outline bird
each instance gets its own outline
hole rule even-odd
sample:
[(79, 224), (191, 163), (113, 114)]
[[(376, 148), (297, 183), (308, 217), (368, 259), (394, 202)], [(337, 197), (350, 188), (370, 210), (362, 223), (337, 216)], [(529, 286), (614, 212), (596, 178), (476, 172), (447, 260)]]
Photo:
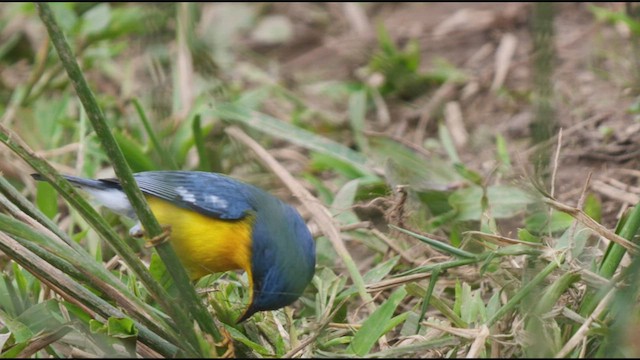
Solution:
[[(315, 270), (315, 242), (306, 224), (296, 209), (260, 188), (219, 173), (196, 171), (146, 171), (133, 174), (134, 179), (144, 195), (151, 210), (161, 225), (171, 227), (170, 242), (192, 281), (212, 273), (234, 270), (243, 270), (248, 274), (249, 290), (249, 303), (236, 323), (243, 322), (257, 312), (279, 309), (296, 301), (311, 281)], [(136, 220), (135, 212), (117, 178), (91, 179), (67, 175), (63, 175), (71, 184), (87, 193), (98, 203), (115, 212)], [(142, 228), (138, 221), (129, 231), (131, 235), (141, 234)], [(33, 178), (40, 181), (46, 180), (41, 174), (32, 174)]]

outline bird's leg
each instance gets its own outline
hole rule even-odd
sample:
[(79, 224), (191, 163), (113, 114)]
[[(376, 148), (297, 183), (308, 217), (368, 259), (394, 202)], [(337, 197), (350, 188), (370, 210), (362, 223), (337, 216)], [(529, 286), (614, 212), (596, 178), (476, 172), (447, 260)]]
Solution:
[(148, 248), (157, 246), (167, 241), (169, 238), (171, 231), (171, 226), (169, 225), (162, 225), (163, 232), (157, 236), (148, 240), (145, 244), (145, 247)]
[(221, 342), (217, 343), (214, 342), (214, 346), (218, 348), (226, 348), (226, 349), (225, 353), (221, 355), (221, 358), (235, 358), (235, 349), (233, 344), (232, 337), (226, 329), (220, 327), (220, 331), (223, 338)]
[(144, 236), (144, 230), (142, 227), (140, 222), (138, 221), (134, 226), (129, 229), (129, 235), (132, 237), (136, 238), (140, 238)]

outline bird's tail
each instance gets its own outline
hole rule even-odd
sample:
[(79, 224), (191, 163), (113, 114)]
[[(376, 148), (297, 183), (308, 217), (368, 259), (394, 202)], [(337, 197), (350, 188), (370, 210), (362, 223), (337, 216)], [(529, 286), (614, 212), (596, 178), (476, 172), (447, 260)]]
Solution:
[[(102, 179), (96, 180), (67, 175), (62, 175), (73, 185), (79, 188), (89, 194), (99, 203), (115, 212), (125, 215), (135, 219), (135, 214), (122, 188), (116, 179)], [(35, 180), (42, 181), (47, 181), (41, 174), (30, 174)]]
[[(88, 190), (94, 189), (97, 190), (102, 190), (115, 189), (120, 190), (121, 186), (117, 183), (112, 181), (104, 180), (97, 180), (84, 178), (68, 175), (61, 175), (66, 179), (73, 185), (80, 188)], [(46, 181), (48, 180), (38, 173), (34, 173), (30, 175), (36, 180), (39, 181)]]

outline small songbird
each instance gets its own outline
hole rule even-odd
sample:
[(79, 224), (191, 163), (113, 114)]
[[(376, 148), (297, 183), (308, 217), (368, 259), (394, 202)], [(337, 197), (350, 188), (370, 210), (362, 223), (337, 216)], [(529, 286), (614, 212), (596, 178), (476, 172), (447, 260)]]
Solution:
[[(286, 306), (298, 299), (313, 277), (315, 266), (315, 243), (304, 221), (296, 210), (263, 190), (221, 174), (195, 171), (148, 171), (134, 174), (134, 179), (145, 196), (150, 208), (160, 224), (171, 228), (170, 242), (193, 281), (211, 273), (240, 269), (248, 273), (250, 296), (249, 304), (237, 322), (242, 322), (258, 311), (273, 310)], [(136, 215), (118, 180), (114, 178), (93, 180), (71, 176), (64, 176), (70, 183), (91, 195), (95, 200), (113, 211), (135, 219)], [(141, 232), (139, 223), (130, 230), (132, 234)], [(32, 174), (36, 180), (45, 180), (40, 174)]]

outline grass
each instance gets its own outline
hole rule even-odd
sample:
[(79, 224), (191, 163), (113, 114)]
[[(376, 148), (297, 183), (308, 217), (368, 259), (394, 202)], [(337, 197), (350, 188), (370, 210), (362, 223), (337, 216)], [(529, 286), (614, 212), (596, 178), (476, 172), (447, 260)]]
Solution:
[[(492, 137), (490, 171), (479, 167), (456, 141), (450, 121), (439, 122), (421, 145), (392, 135), (388, 109), (433, 93), (443, 86), (469, 84), (473, 77), (443, 61), (424, 71), (417, 41), (398, 46), (384, 27), (378, 27), (376, 44), (359, 79), (327, 79), (289, 87), (269, 70), (269, 56), (260, 57), (239, 39), (268, 14), (270, 5), (215, 4), (216, 14), (236, 14), (237, 26), (225, 27), (225, 42), (199, 30), (208, 15), (219, 20), (211, 25), (219, 32), (225, 19), (209, 14), (205, 5), (89, 4), (3, 4), (0, 29), (6, 28), (13, 15), (52, 38), (35, 51), (23, 48), (17, 32), (0, 47), (0, 65), (19, 72), (21, 63), (27, 64), (19, 80), (0, 83), (0, 138), (3, 160), (0, 182), (0, 245), (3, 276), (0, 286), (0, 348), (2, 357), (136, 356), (341, 357), (543, 357), (616, 357), (638, 355), (630, 334), (637, 332), (638, 261), (635, 239), (640, 223), (640, 208), (630, 208), (612, 231), (602, 224), (602, 203), (585, 187), (569, 206), (536, 177), (525, 177), (507, 136)], [(247, 300), (246, 275), (233, 272), (209, 275), (191, 286), (167, 243), (147, 250), (142, 240), (128, 238), (129, 221), (92, 206), (59, 176), (59, 171), (94, 178), (109, 175), (111, 166), (133, 197), (137, 190), (130, 176), (132, 170), (171, 169), (222, 171), (262, 187), (298, 206), (316, 237), (318, 265), (312, 282), (298, 302), (282, 310), (259, 313), (240, 325), (235, 323)], [(163, 233), (151, 215), (143, 221), (152, 237)], [(55, 185), (35, 184), (28, 175), (37, 170)], [(192, 59), (192, 67), (178, 65), (180, 56)], [(432, 119), (445, 118), (435, 106)], [(54, 16), (66, 38), (56, 33)], [(550, 158), (550, 173), (559, 171)], [(137, 211), (148, 213), (142, 200)], [(609, 22), (619, 18), (607, 12)]]

